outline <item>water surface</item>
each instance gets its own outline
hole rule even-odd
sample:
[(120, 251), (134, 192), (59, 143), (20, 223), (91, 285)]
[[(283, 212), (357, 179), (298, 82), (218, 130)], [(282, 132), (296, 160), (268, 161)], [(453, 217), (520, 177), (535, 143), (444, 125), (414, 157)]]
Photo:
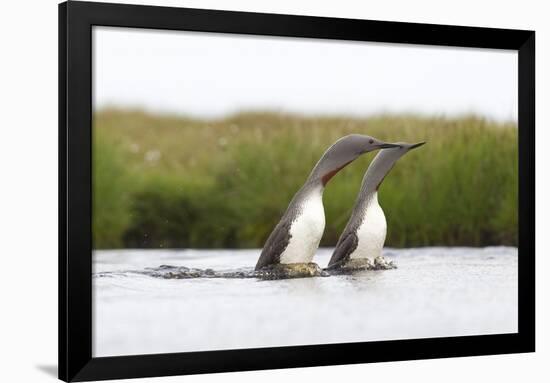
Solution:
[[(385, 249), (384, 256), (396, 263), (398, 270), (366, 271), (350, 275), (284, 280), (198, 278), (194, 279), (163, 279), (132, 272), (162, 265), (183, 266), (227, 271), (253, 267), (261, 250), (139, 250), (93, 251), (93, 356), (104, 356), (212, 350), (435, 337), (508, 333), (517, 333), (517, 249), (509, 247), (469, 248), (433, 248)], [(326, 266), (332, 249), (319, 249), (315, 261), (322, 266)]]

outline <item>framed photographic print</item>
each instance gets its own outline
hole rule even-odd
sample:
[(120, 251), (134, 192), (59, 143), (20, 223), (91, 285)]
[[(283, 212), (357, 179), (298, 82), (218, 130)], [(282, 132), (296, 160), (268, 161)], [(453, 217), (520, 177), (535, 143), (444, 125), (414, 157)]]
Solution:
[(69, 1), (59, 6), (59, 378), (76, 381), (525, 352), (534, 352), (534, 104), (534, 31), (513, 30)]

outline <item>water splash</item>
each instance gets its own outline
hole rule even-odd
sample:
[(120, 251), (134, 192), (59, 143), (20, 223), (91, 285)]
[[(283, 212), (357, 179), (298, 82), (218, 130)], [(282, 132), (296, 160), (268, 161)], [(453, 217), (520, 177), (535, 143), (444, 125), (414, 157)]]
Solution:
[(255, 278), (265, 280), (272, 280), (302, 278), (319, 277), (328, 277), (332, 275), (347, 274), (358, 271), (373, 270), (384, 270), (397, 268), (392, 261), (382, 261), (377, 259), (374, 263), (368, 260), (353, 260), (348, 262), (339, 268), (330, 270), (321, 268), (315, 263), (278, 264), (265, 267), (259, 270), (254, 270), (250, 268), (242, 268), (231, 270), (221, 271), (217, 271), (210, 268), (204, 269), (183, 266), (161, 265), (158, 267), (148, 267), (142, 270), (135, 270), (123, 272), (119, 271), (115, 272), (103, 272), (94, 274), (95, 277), (101, 277), (120, 276), (126, 274), (136, 274), (145, 275), (156, 278), (167, 279), (221, 278), (234, 279)]

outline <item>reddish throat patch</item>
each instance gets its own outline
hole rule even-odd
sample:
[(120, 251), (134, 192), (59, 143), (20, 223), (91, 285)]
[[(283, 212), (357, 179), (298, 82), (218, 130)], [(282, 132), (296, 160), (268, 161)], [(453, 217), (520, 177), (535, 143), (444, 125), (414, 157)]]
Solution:
[(353, 161), (349, 161), (340, 167), (336, 169), (329, 172), (322, 176), (322, 178), (321, 178), (323, 186), (327, 186), (326, 185), (330, 180), (333, 176), (350, 163)]

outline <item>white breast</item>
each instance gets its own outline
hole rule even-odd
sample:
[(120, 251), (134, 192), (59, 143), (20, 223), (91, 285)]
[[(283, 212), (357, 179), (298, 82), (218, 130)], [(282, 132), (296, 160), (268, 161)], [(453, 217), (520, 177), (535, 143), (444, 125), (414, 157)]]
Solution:
[(378, 202), (377, 193), (375, 193), (370, 200), (364, 212), (364, 218), (357, 231), (358, 241), (358, 245), (354, 252), (349, 256), (353, 259), (360, 258), (375, 258), (381, 255), (381, 252), (385, 241), (387, 226), (384, 213)]
[(303, 204), (300, 215), (295, 219), (290, 228), (291, 238), (287, 247), (280, 257), (280, 262), (284, 264), (295, 263), (307, 263), (311, 262), (318, 247), (324, 231), (325, 225), (325, 220), (324, 209), (322, 199), (322, 189), (313, 191)]

